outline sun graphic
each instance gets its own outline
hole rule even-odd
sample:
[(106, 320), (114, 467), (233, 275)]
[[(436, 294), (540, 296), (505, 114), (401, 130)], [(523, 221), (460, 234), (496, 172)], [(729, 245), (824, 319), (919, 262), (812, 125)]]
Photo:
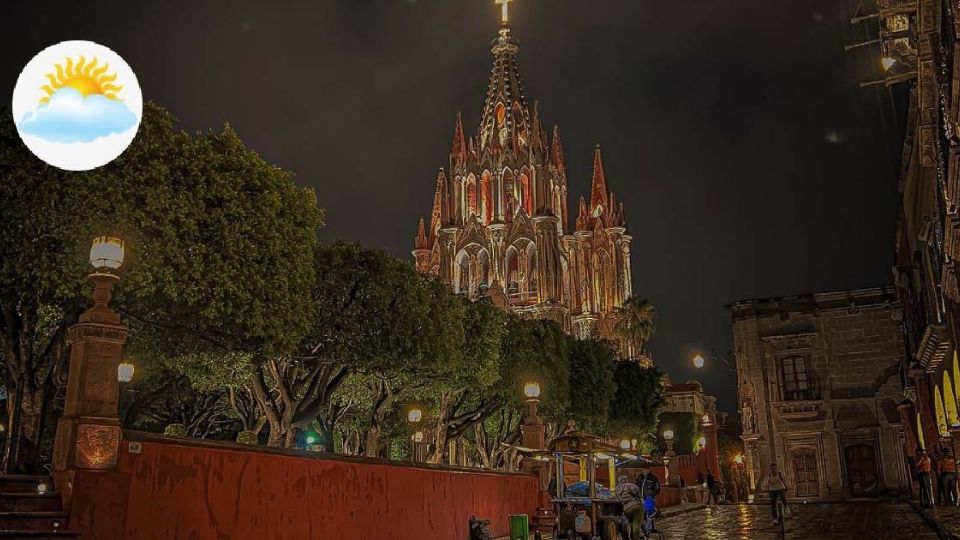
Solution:
[(41, 87), (47, 94), (40, 99), (40, 103), (48, 103), (52, 95), (62, 87), (71, 87), (85, 97), (94, 94), (100, 94), (110, 99), (119, 99), (116, 93), (123, 89), (123, 85), (111, 84), (118, 78), (116, 73), (108, 74), (109, 67), (107, 63), (98, 66), (98, 60), (94, 57), (88, 64), (82, 54), (75, 65), (71, 58), (67, 57), (64, 65), (55, 64), (56, 74), (50, 73), (44, 74), (51, 84)]

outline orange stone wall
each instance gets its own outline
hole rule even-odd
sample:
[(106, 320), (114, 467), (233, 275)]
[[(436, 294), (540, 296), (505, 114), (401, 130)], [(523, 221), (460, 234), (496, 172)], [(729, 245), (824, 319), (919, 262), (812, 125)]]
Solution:
[(116, 530), (123, 530), (122, 538), (153, 539), (309, 539), (420, 540), (424, 539), (467, 540), (470, 515), (491, 519), (494, 536), (508, 534), (508, 514), (533, 514), (537, 506), (538, 480), (533, 474), (499, 473), (424, 466), (391, 464), (382, 461), (311, 455), (305, 457), (292, 451), (238, 448), (234, 445), (185, 441), (164, 441), (154, 436), (133, 436), (142, 440), (140, 454), (131, 454), (127, 439), (122, 442), (118, 471), (73, 479), (74, 502), (71, 523), (85, 532), (84, 538), (117, 538)]

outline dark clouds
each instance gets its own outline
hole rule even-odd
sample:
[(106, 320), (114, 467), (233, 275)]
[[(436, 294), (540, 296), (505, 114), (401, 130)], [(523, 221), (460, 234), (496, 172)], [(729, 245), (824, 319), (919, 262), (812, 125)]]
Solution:
[[(834, 0), (764, 0), (668, 2), (648, 0), (517, 0), (511, 7), (528, 97), (541, 99), (545, 124), (559, 123), (566, 146), (574, 198), (587, 191), (593, 143), (603, 143), (609, 184), (624, 202), (634, 242), (635, 290), (657, 304), (662, 319), (652, 348), (657, 362), (677, 381), (700, 375), (728, 409), (733, 405), (734, 378), (718, 366), (694, 373), (689, 358), (697, 348), (730, 348), (730, 322), (721, 305), (733, 299), (872, 285), (887, 281), (891, 261), (896, 190), (892, 163), (881, 154), (890, 147), (881, 129), (878, 90), (861, 90), (852, 79), (844, 52), (845, 17)], [(167, 106), (188, 129), (218, 127), (228, 120), (264, 158), (297, 172), (298, 182), (315, 187), (328, 216), (324, 239), (352, 239), (408, 257), (418, 218), (429, 211), (436, 168), (445, 164), (456, 111), (461, 109), (471, 130), (477, 125), (490, 67), (489, 43), (497, 29), (498, 8), (486, 0), (389, 0), (89, 2), (7, 0), (0, 12), (0, 90), (7, 101), (20, 68), (41, 48), (64, 39), (91, 39), (116, 49), (138, 73), (145, 97)]]

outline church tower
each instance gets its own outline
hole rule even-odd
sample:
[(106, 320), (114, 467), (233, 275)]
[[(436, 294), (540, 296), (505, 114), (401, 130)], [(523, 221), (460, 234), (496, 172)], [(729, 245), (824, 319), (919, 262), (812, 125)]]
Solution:
[(610, 338), (620, 308), (631, 293), (630, 242), (622, 207), (608, 190), (600, 147), (596, 147), (589, 208), (581, 196), (574, 230), (568, 234), (568, 188), (564, 151), (557, 126), (548, 134), (542, 125), (539, 103), (528, 104), (519, 71), (517, 42), (511, 36), (508, 14), (509, 0), (497, 0), (503, 10), (501, 29), (491, 45), (493, 65), (479, 126), (472, 136), (465, 135), (461, 113), (456, 115), (448, 165), (438, 171), (429, 223), (420, 219), (413, 252), (419, 271), (433, 273), (459, 293), (475, 297), (488, 294), (498, 306), (531, 316), (556, 320), (569, 332), (583, 338), (597, 334)]

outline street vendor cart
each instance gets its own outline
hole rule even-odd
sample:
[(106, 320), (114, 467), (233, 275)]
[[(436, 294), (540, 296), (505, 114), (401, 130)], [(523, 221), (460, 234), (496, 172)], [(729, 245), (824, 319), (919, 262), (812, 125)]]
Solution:
[[(617, 473), (616, 468), (621, 464), (630, 463), (632, 467), (652, 467), (660, 464), (606, 442), (601, 437), (578, 431), (569, 431), (552, 441), (548, 450), (537, 450), (518, 448), (521, 454), (538, 461), (552, 461), (550, 482), (552, 499), (556, 517), (555, 538), (570, 540), (616, 540), (625, 521), (622, 503), (615, 495)], [(580, 489), (568, 489), (564, 479), (568, 464), (575, 464), (581, 478), (586, 477), (586, 487), (581, 483), (572, 485)], [(596, 470), (604, 461), (607, 465), (608, 486), (599, 485), (596, 478)]]

